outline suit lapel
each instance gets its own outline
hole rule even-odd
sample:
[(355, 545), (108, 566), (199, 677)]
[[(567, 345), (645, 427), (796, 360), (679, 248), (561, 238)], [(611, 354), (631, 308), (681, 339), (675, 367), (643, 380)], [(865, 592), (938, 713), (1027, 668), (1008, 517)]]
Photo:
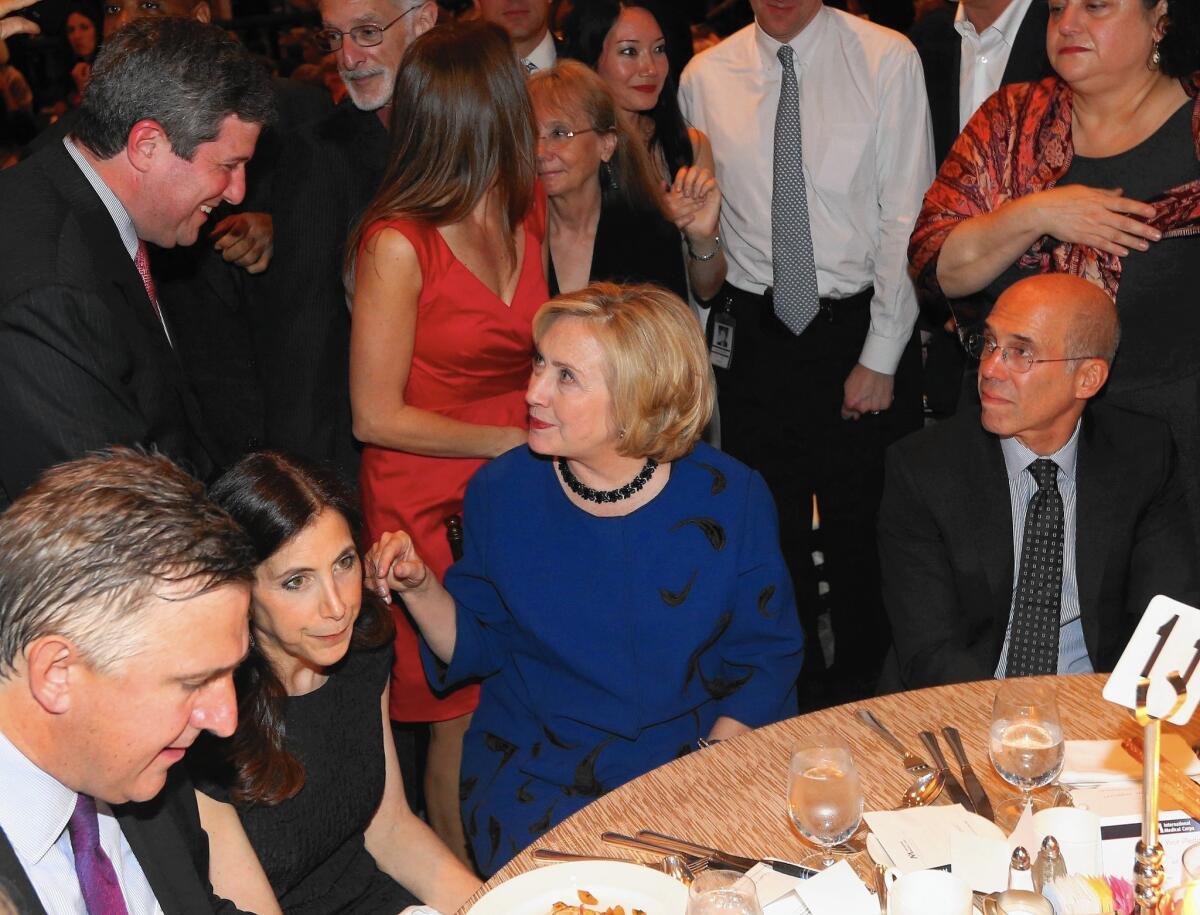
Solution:
[(1045, 0), (1033, 0), (1025, 15), (1019, 28), (1002, 79), (1002, 84), (1036, 81), (1052, 74), (1045, 47), (1049, 8)]
[(1114, 450), (1097, 441), (1098, 433), (1089, 411), (1085, 411), (1081, 428), (1076, 467), (1076, 542), (1075, 549), (1077, 589), (1086, 645), (1092, 658), (1096, 658), (1099, 644), (1099, 618), (1095, 611), (1099, 597), (1105, 565), (1110, 548), (1110, 533), (1116, 529), (1111, 493), (1122, 491), (1120, 467), (1114, 457)]
[(4, 832), (0, 829), (0, 888), (8, 892), (13, 898), (15, 910), (23, 915), (47, 915), (37, 893)]
[(137, 859), (150, 886), (165, 915), (198, 915), (211, 911), (208, 898), (193, 867), (194, 856), (183, 840), (174, 820), (160, 811), (157, 815), (147, 816), (145, 811), (156, 802), (141, 805), (131, 804), (114, 808), (114, 813), (120, 824), (123, 835)]
[(973, 504), (972, 517), (971, 535), (976, 544), (992, 598), (991, 616), (1000, 622), (998, 629), (1001, 643), (1011, 606), (1014, 562), (1011, 500), (1005, 463), (999, 441), (981, 426), (978, 408), (970, 412), (970, 420), (974, 426), (967, 451), (971, 499)]

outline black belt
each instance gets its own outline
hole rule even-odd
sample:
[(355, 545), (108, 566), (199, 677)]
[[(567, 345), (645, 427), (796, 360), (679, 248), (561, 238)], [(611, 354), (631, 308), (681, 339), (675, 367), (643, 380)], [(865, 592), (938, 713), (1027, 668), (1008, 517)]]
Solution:
[[(817, 317), (831, 323), (852, 317), (869, 306), (874, 294), (873, 286), (869, 286), (864, 290), (843, 298), (821, 297), (819, 301), (819, 311)], [(763, 293), (753, 293), (727, 283), (724, 290), (727, 311), (732, 304), (730, 298), (737, 298), (760, 309), (760, 318), (765, 319), (763, 323), (764, 329), (775, 330), (774, 325), (790, 334), (792, 333), (774, 313), (773, 287), (766, 287)]]

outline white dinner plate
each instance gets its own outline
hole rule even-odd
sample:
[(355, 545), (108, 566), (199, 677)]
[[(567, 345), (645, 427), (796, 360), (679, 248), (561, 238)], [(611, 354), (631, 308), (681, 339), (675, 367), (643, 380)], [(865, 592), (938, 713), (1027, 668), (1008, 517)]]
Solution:
[(621, 862), (582, 861), (549, 865), (521, 874), (493, 889), (475, 903), (469, 911), (473, 915), (549, 915), (555, 901), (574, 906), (581, 905), (576, 890), (586, 890), (596, 897), (597, 904), (589, 907), (603, 912), (606, 907), (621, 905), (629, 915), (635, 907), (650, 915), (684, 915), (687, 904), (687, 889), (676, 880), (650, 868)]

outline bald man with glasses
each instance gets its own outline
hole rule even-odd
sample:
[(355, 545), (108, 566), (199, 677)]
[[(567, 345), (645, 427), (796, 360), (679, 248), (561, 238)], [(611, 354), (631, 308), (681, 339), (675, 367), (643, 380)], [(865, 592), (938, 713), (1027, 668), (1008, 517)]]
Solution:
[(1003, 293), (980, 331), (966, 338), (968, 353), (978, 361), (979, 406), (898, 442), (889, 450), (878, 530), (885, 603), (896, 641), (879, 686), (881, 692), (989, 678), (1111, 670), (1151, 597), (1160, 592), (1192, 604), (1198, 598), (1195, 543), (1175, 472), (1175, 448), (1165, 423), (1098, 403), (1120, 343), (1116, 306), (1101, 289), (1076, 276), (1049, 274), (1024, 279)]

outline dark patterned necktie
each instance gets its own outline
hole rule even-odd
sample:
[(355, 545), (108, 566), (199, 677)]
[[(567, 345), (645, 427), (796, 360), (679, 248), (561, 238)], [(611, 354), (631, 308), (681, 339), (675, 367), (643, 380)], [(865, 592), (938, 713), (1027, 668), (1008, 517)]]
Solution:
[(82, 895), (89, 915), (127, 915), (127, 909), (116, 874), (110, 859), (101, 847), (97, 813), (94, 798), (80, 794), (67, 826), (73, 852), (76, 871)]
[(819, 311), (819, 298), (803, 167), (798, 83), (793, 63), (793, 48), (783, 43), (777, 53), (782, 69), (780, 97), (775, 122), (772, 209), (771, 215), (774, 312), (787, 327), (797, 336), (805, 330)]
[(1006, 677), (1055, 674), (1058, 667), (1064, 532), (1064, 507), (1057, 485), (1057, 465), (1049, 459), (1037, 459), (1028, 467), (1039, 488), (1030, 502), (1025, 519), (1021, 557), (1005, 673)]

